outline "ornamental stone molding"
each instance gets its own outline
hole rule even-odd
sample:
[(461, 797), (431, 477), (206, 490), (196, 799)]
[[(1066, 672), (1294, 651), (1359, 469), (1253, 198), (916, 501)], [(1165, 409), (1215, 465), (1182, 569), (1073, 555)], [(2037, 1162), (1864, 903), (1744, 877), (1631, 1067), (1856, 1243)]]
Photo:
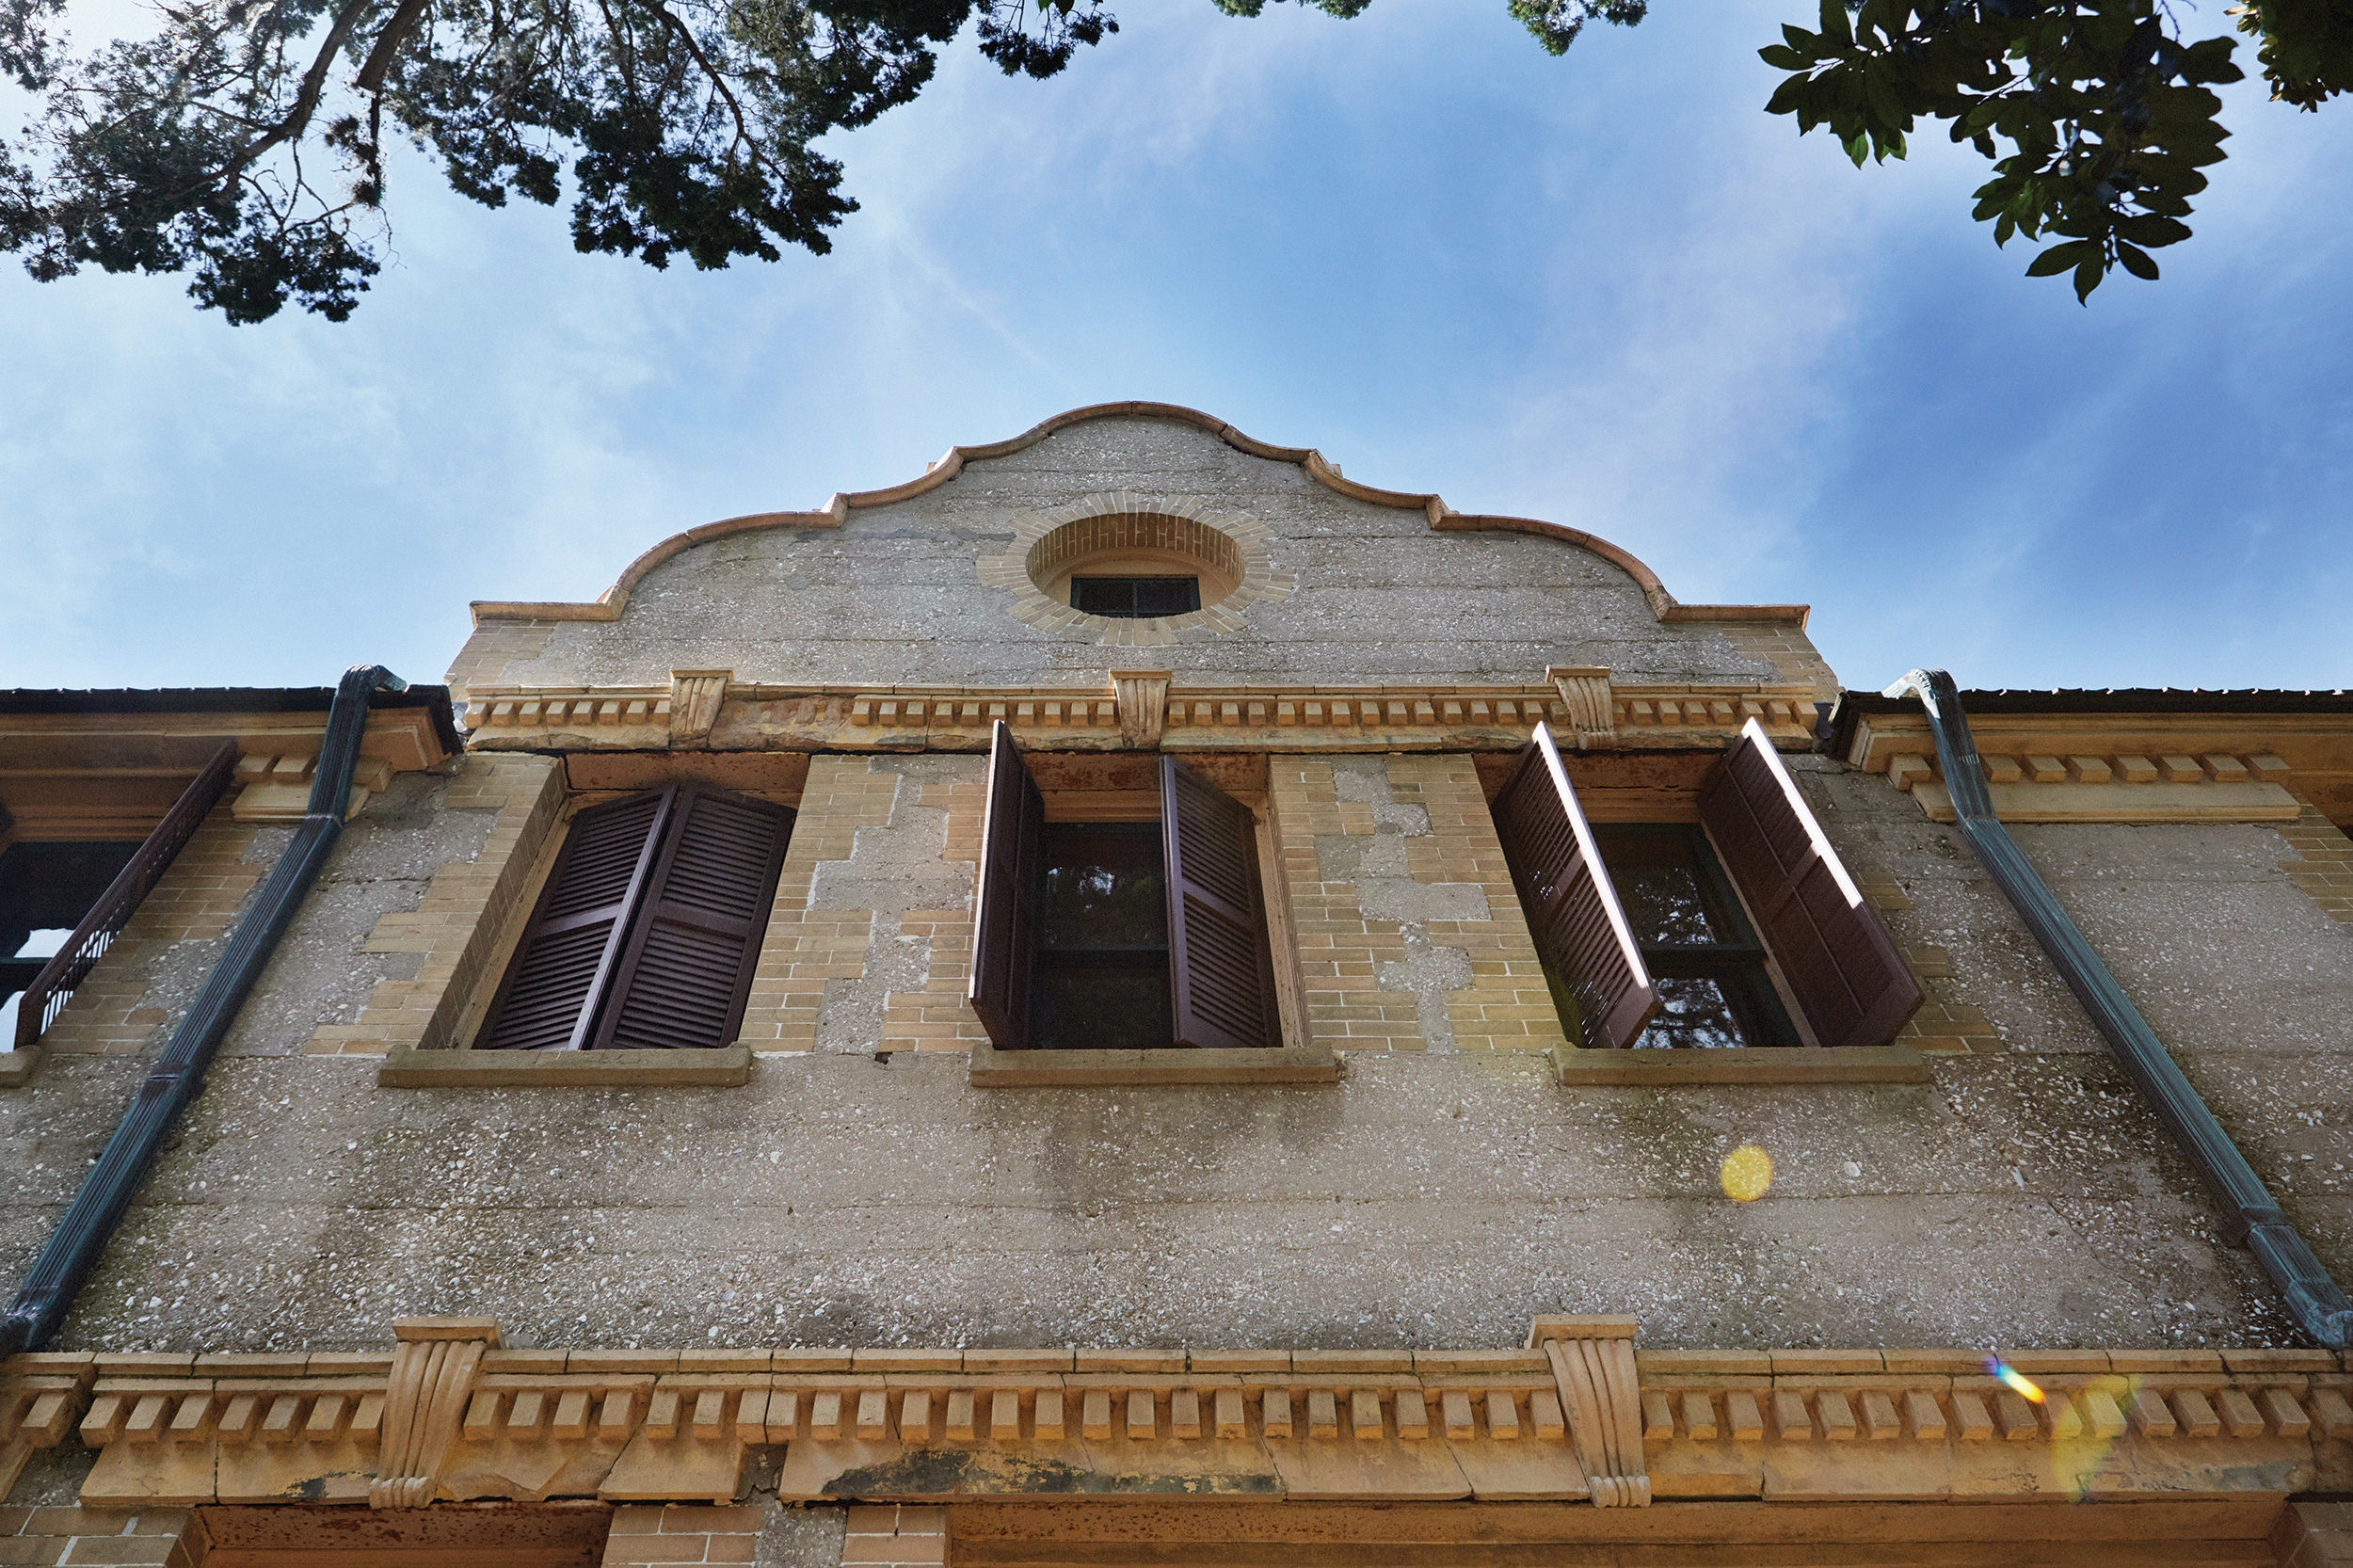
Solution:
[(1165, 726), (1172, 671), (1112, 671), (1110, 675), (1124, 741), (1130, 749), (1150, 750), (1159, 748)]
[(673, 670), (671, 676), (668, 708), (668, 736), (671, 745), (697, 745), (707, 741), (718, 717), (733, 671), (721, 670)]
[(1607, 741), (1614, 732), (1616, 709), (1608, 667), (1549, 666), (1545, 672), (1567, 710), (1569, 726), (1574, 729), (1577, 745), (1581, 748), (1598, 741)]
[(2353, 1374), (2333, 1352), (2297, 1350), (2006, 1352), (2041, 1400), (2026, 1400), (1971, 1350), (1636, 1351), (1633, 1319), (1542, 1318), (1521, 1350), (504, 1350), (485, 1320), (405, 1320), (395, 1353), (21, 1354), (0, 1368), (1, 1455), (58, 1443), (79, 1413), (82, 1442), (101, 1451), (80, 1495), (85, 1506), (137, 1507), (300, 1501), (402, 1507), (442, 1501), (726, 1501), (739, 1495), (756, 1448), (779, 1500), (920, 1502), (1176, 1496), (1246, 1502), (1518, 1500), (1618, 1507), (1739, 1497), (1779, 1503), (2166, 1498), (2353, 1490)]
[[(416, 1508), (432, 1501), (449, 1450), (472, 1395), (475, 1379), (483, 1355), (500, 1342), (496, 1323), (483, 1319), (411, 1320), (394, 1325), (399, 1345), (387, 1379), (376, 1477), (369, 1487), (368, 1501), (372, 1508)], [(265, 1441), (277, 1408), (262, 1420)]]
[[(1012, 520), (1013, 538), (1004, 552), (975, 563), (981, 583), (1011, 591), (1008, 612), (1019, 622), (1052, 633), (1075, 632), (1110, 647), (1155, 647), (1241, 629), (1252, 605), (1289, 597), (1297, 587), (1296, 574), (1274, 567), (1268, 552), (1269, 531), (1250, 513), (1215, 510), (1199, 502), (1122, 490), (1095, 493), (1047, 510), (1018, 515)], [(1139, 619), (1110, 617), (1080, 612), (1048, 591), (1094, 561), (1161, 561), (1167, 569), (1199, 576), (1202, 607), (1187, 614)]]
[[(1198, 686), (1177, 683), (1163, 671), (1117, 671), (1100, 687), (822, 687), (730, 683), (698, 745), (739, 750), (986, 750), (994, 722), (1009, 723), (1026, 746), (1048, 749), (1129, 749), (1128, 714), (1143, 720), (1160, 703), (1161, 748), (1264, 748), (1273, 750), (1502, 750), (1524, 745), (1534, 724), (1549, 723), (1565, 744), (1581, 741), (1586, 749), (1679, 749), (1723, 745), (1753, 717), (1785, 750), (1813, 746), (1813, 688), (1795, 684), (1608, 684), (1579, 671), (1571, 701), (1555, 679), (1541, 684)], [(467, 716), (472, 749), (638, 750), (676, 744), (672, 692), (660, 688), (480, 688)], [(1163, 694), (1117, 683), (1168, 679)]]

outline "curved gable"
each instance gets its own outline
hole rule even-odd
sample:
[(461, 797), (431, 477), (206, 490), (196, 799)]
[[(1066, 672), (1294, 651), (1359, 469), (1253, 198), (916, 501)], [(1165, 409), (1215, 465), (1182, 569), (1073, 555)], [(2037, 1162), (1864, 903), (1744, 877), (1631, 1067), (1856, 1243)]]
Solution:
[[(1349, 479), (1313, 449), (1271, 446), (1197, 409), (1123, 402), (1071, 410), (998, 444), (954, 448), (919, 477), (890, 488), (833, 496), (822, 509), (727, 519), (673, 536), (643, 553), (595, 603), (480, 602), (460, 672), (481, 681), (596, 685), (663, 681), (678, 666), (728, 668), (739, 680), (865, 684), (936, 680), (1096, 686), (1109, 664), (1147, 658), (1196, 680), (1241, 684), (1313, 676), (1352, 680), (1527, 679), (1549, 664), (1603, 665), (1641, 678), (1673, 680), (1772, 680), (1773, 665), (1723, 635), (1724, 610), (1679, 605), (1644, 563), (1608, 540), (1539, 520), (1457, 513), (1440, 496), (1386, 490)], [(1259, 578), (1226, 604), (1179, 621), (1108, 623), (1062, 611), (1021, 574), (1025, 550), (1061, 522), (1104, 513), (1198, 522), (1258, 566)], [(1803, 624), (1795, 606), (1739, 609), (1737, 618)]]

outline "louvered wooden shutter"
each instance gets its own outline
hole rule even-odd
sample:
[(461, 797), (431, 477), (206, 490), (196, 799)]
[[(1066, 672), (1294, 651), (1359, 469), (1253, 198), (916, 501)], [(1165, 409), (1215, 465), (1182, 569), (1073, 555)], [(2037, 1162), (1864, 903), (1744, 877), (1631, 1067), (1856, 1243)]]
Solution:
[(1567, 1030), (1575, 1042), (1589, 1048), (1630, 1047), (1658, 1007), (1658, 999), (1550, 734), (1540, 725), (1493, 807), (1496, 822), (1526, 918)]
[(1702, 787), (1700, 813), (1817, 1037), (1823, 1046), (1885, 1046), (1921, 1005), (1922, 993), (1874, 910), (1865, 902), (1756, 719), (1751, 719)]
[(1162, 812), (1176, 1046), (1219, 1048), (1273, 1047), (1281, 1040), (1270, 942), (1257, 853), (1254, 817), (1245, 807), (1171, 757), (1161, 759)]
[(975, 932), (968, 999), (998, 1049), (1022, 1049), (1030, 1047), (1031, 991), (1035, 952), (1035, 904), (1044, 819), (1043, 800), (1004, 722), (994, 725), (975, 900)]
[(475, 1048), (487, 1049), (578, 1049), (586, 1046), (594, 1021), (593, 999), (603, 995), (629, 929), (627, 918), (655, 859), (678, 792), (667, 789), (578, 811), (573, 817), (558, 859)]
[(596, 1048), (711, 1048), (732, 1043), (740, 1025), (794, 815), (785, 808), (697, 786), (680, 788), (664, 841), (635, 914), (592, 1042)]

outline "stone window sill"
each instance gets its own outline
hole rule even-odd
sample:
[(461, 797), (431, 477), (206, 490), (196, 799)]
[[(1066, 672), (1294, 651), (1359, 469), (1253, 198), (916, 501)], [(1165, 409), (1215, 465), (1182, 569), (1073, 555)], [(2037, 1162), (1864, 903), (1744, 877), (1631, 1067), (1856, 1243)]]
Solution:
[(403, 1088), (715, 1085), (737, 1086), (749, 1081), (751, 1052), (742, 1042), (722, 1048), (669, 1050), (496, 1051), (396, 1048), (388, 1054), (376, 1076), (379, 1086)]
[(1112, 1086), (1253, 1083), (1329, 1083), (1338, 1080), (1338, 1064), (1332, 1050), (1322, 1047), (1235, 1049), (1039, 1050), (1000, 1051), (984, 1043), (975, 1043), (970, 1053), (969, 1082), (984, 1087)]
[(1568, 1086), (1927, 1082), (1932, 1078), (1926, 1058), (1906, 1045), (1876, 1048), (1761, 1048), (1725, 1049), (1584, 1049), (1567, 1046), (1546, 1051), (1561, 1084)]
[(0, 1087), (14, 1087), (24, 1085), (40, 1064), (44, 1054), (43, 1048), (37, 1043), (25, 1048), (0, 1052)]

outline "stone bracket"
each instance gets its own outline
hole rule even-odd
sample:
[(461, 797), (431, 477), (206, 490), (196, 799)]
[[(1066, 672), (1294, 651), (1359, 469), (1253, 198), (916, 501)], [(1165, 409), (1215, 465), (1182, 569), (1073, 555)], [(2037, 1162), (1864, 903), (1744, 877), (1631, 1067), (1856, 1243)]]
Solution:
[(1113, 671), (1110, 672), (1110, 680), (1117, 707), (1123, 739), (1132, 749), (1148, 750), (1159, 748), (1166, 722), (1168, 695), (1172, 677), (1172, 671)]
[(669, 738), (673, 748), (706, 744), (717, 719), (728, 686), (734, 677), (731, 670), (672, 670), (669, 704)]
[(487, 1319), (402, 1319), (394, 1324), (399, 1343), (387, 1387), (377, 1474), (367, 1497), (374, 1509), (423, 1507), (433, 1499), (444, 1462), (470, 1402), (484, 1352), (499, 1344), (497, 1324)]
[(1545, 676), (1560, 694), (1567, 712), (1567, 723), (1574, 730), (1579, 750), (1593, 741), (1610, 739), (1615, 733), (1615, 707), (1608, 667), (1547, 666)]
[(1531, 1329), (1529, 1347), (1543, 1349), (1550, 1361), (1575, 1444), (1589, 1479), (1593, 1502), (1598, 1507), (1650, 1505), (1652, 1493), (1644, 1459), (1641, 1397), (1633, 1344), (1638, 1320), (1622, 1317), (1548, 1317), (1536, 1320)]

